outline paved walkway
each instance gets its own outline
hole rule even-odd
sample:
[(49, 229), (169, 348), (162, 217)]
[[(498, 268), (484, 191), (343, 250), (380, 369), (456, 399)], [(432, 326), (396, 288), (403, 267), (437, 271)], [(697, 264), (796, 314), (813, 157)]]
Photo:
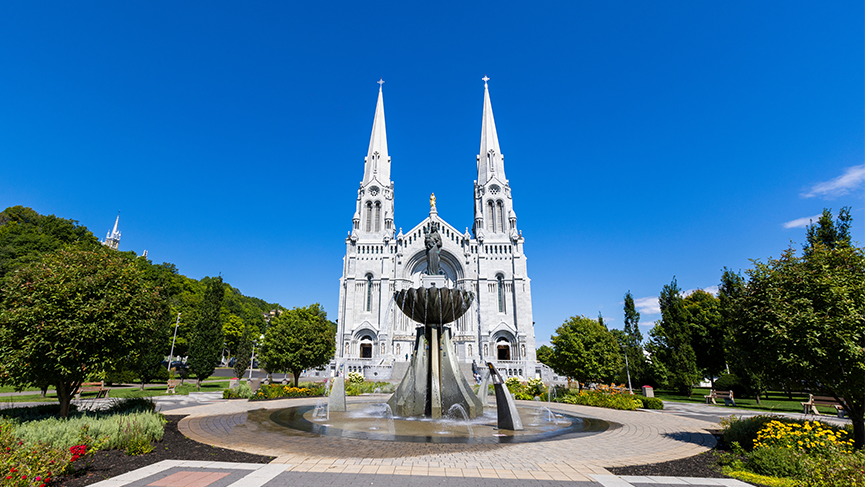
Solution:
[[(554, 405), (553, 409), (574, 415), (599, 419), (621, 425), (588, 437), (562, 439), (537, 443), (505, 444), (435, 444), (365, 441), (333, 437), (323, 437), (291, 431), (270, 421), (270, 410), (293, 406), (314, 405), (318, 398), (260, 402), (220, 401), (184, 408), (172, 408), (166, 413), (189, 415), (179, 423), (180, 432), (201, 443), (253, 453), (277, 457), (274, 463), (284, 464), (288, 472), (309, 473), (387, 475), (477, 479), (488, 478), (567, 482), (596, 482), (595, 476), (611, 475), (604, 467), (663, 462), (693, 456), (714, 447), (715, 439), (706, 429), (716, 426), (707, 422), (670, 414), (666, 415), (640, 411), (621, 411), (572, 405)], [(366, 398), (349, 398), (349, 402), (363, 402)]]
[(467, 477), (458, 477), (443, 475), (405, 475), (367, 472), (362, 471), (337, 473), (293, 470), (284, 464), (252, 464), (166, 460), (93, 485), (93, 487), (315, 487), (327, 486), (331, 487), (371, 485), (378, 487), (427, 486), (468, 487), (535, 487), (548, 486), (581, 487), (678, 487), (683, 485), (744, 487), (750, 485), (733, 479), (710, 479), (700, 478), (619, 476), (595, 474), (584, 480), (577, 481), (542, 478), (519, 478), (490, 475)]

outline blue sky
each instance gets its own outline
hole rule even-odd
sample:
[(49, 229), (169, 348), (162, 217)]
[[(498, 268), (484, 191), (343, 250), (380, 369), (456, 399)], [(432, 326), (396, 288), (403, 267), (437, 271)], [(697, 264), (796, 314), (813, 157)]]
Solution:
[(620, 328), (622, 295), (630, 289), (642, 307), (644, 325), (658, 318), (654, 298), (675, 274), (683, 290), (716, 286), (724, 266), (739, 270), (805, 240), (802, 219), (819, 214), (824, 207), (852, 206), (854, 239), (863, 242), (865, 167), (865, 57), (862, 2), (374, 2), (101, 2), (3, 2), (0, 14), (0, 207), (23, 204), (43, 213), (77, 219), (102, 238), (121, 210), (122, 250), (148, 251), (153, 262), (172, 261), (190, 278), (220, 274), (244, 293), (292, 307), (320, 301), (335, 320), (341, 264), (372, 125), (379, 78), (383, 78), (388, 140), (396, 198), (395, 226), (410, 229), (427, 214), (429, 193), (436, 192), (439, 215), (459, 228), (470, 226), (483, 97), (483, 76), (487, 74), (503, 154), (528, 258), (538, 343), (543, 343), (568, 316), (602, 314)]

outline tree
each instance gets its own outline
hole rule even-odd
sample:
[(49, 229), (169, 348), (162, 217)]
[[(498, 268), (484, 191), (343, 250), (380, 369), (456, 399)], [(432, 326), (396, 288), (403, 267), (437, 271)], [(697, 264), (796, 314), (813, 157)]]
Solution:
[(102, 247), (88, 249), (67, 249), (48, 254), (42, 260), (27, 265), (9, 275), (3, 289), (3, 306), (0, 315), (0, 383), (13, 385), (17, 389), (49, 383), (55, 386), (60, 403), (60, 416), (68, 416), (70, 402), (82, 382), (110, 370), (127, 357), (137, 354), (148, 342), (149, 337), (157, 334), (166, 321), (168, 308), (158, 289), (144, 279), (134, 263), (122, 254)]
[(651, 338), (649, 346), (653, 362), (658, 361), (666, 372), (668, 385), (680, 394), (691, 396), (694, 385), (699, 378), (694, 350), (691, 345), (691, 337), (688, 320), (688, 316), (684, 306), (680, 290), (674, 277), (671, 284), (663, 286), (659, 301), (662, 319), (656, 323), (650, 332)]
[(720, 300), (710, 293), (702, 290), (697, 290), (684, 298), (683, 304), (689, 320), (691, 339), (691, 345), (695, 353), (696, 365), (704, 377), (708, 376), (714, 390), (714, 380), (726, 369), (725, 346), (726, 333), (720, 313)]
[(554, 352), (550, 346), (546, 345), (543, 345), (536, 350), (536, 356), (538, 361), (551, 367), (552, 360), (552, 356)]
[(188, 360), (187, 364), (191, 372), (197, 376), (197, 386), (200, 391), (201, 381), (213, 373), (222, 351), (223, 341), (223, 331), (220, 313), (224, 292), (224, 285), (221, 277), (207, 279), (206, 288), (200, 308), (194, 320)]
[(643, 351), (642, 343), (643, 337), (639, 329), (640, 313), (636, 310), (633, 297), (630, 291), (625, 294), (623, 309), (624, 314), (623, 341), (623, 345), (628, 358), (628, 365), (630, 369), (630, 374), (633, 381), (639, 383), (645, 380), (645, 375), (646, 361)]
[(42, 215), (31, 209), (21, 206), (13, 206), (0, 212), (0, 280), (17, 267), (37, 261), (44, 255), (72, 244), (92, 248), (98, 246), (98, 240), (88, 229), (74, 220), (60, 218), (53, 215)]
[(295, 387), (297, 387), (300, 375), (303, 370), (322, 366), (326, 364), (333, 358), (335, 350), (335, 337), (322, 307), (317, 303), (303, 308), (295, 308), (285, 311), (272, 320), (260, 349), (259, 356), (270, 372), (287, 371), (292, 373)]
[(558, 328), (552, 339), (554, 351), (551, 359), (553, 368), (560, 374), (576, 379), (580, 384), (592, 382), (610, 382), (623, 365), (622, 355), (617, 341), (607, 328), (595, 320), (584, 316), (571, 318)]
[(752, 342), (752, 338), (747, 332), (747, 325), (744, 321), (742, 314), (742, 301), (746, 292), (746, 281), (741, 275), (725, 268), (721, 280), (719, 288), (719, 310), (722, 322), (727, 334), (726, 339), (726, 355), (731, 370), (743, 388), (745, 393), (752, 393), (760, 405), (760, 394), (766, 390), (768, 382), (766, 371), (762, 360), (754, 361), (748, 351), (756, 345)]
[(852, 421), (856, 449), (865, 447), (865, 319), (865, 253), (862, 248), (847, 246), (829, 247), (818, 241), (803, 258), (796, 257), (791, 247), (778, 259), (770, 259), (765, 263), (755, 261), (755, 267), (747, 272), (749, 279), (745, 293), (739, 301), (740, 313), (734, 330), (748, 360), (758, 364), (777, 378), (789, 378), (800, 381), (808, 388), (844, 400), (845, 408)]
[(824, 208), (820, 218), (817, 223), (813, 223), (806, 228), (806, 236), (807, 242), (804, 246), (805, 255), (808, 256), (817, 244), (821, 244), (831, 250), (837, 248), (845, 248), (851, 246), (851, 239), (849, 231), (852, 218), (850, 214), (850, 207), (842, 207), (839, 213), (837, 220), (833, 224), (831, 209)]

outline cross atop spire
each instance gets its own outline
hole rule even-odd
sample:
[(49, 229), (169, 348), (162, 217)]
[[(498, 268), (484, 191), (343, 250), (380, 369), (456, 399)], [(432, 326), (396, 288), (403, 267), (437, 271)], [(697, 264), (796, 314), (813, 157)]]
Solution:
[(382, 85), (385, 83), (381, 77), (380, 80), (377, 82), (380, 86), (380, 92), (382, 89)]
[(489, 78), (485, 75), (482, 79), (485, 83), (485, 86), (488, 86), (488, 84), (487, 82), (491, 79)]

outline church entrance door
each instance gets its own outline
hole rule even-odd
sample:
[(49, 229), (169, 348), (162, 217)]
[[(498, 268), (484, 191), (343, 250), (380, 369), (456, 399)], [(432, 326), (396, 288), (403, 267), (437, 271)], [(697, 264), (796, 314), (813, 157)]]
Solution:
[(511, 360), (510, 353), (510, 347), (508, 343), (504, 342), (499, 342), (497, 345), (497, 359), (501, 361), (502, 360)]
[(361, 358), (372, 358), (372, 344), (368, 343), (363, 343), (360, 348), (361, 354)]

